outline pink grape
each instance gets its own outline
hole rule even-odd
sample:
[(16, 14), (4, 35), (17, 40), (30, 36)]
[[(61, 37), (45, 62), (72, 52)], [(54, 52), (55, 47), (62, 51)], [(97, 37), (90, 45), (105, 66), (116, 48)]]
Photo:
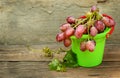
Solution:
[(74, 28), (70, 27), (65, 31), (65, 35), (64, 33), (66, 39), (67, 38), (68, 38), (74, 34)]
[(87, 41), (86, 44), (86, 49), (90, 51), (91, 52), (93, 52), (95, 48), (95, 43), (92, 42), (94, 41)]
[(75, 18), (71, 16), (67, 17), (66, 21), (71, 24), (74, 23), (75, 23)]
[(108, 27), (110, 27), (115, 26), (115, 21), (112, 19), (107, 18), (109, 17), (103, 17), (102, 20), (104, 24)]
[(72, 26), (68, 23), (66, 23), (60, 26), (60, 30), (64, 32), (65, 31), (70, 27)]
[(56, 37), (56, 41), (59, 42), (63, 41), (65, 38), (63, 31), (62, 33), (58, 33)]
[(83, 33), (83, 34), (87, 34), (87, 30), (88, 30), (85, 26), (85, 29)]
[(91, 8), (91, 12), (98, 11), (98, 8), (96, 6), (92, 6)]
[(86, 28), (84, 25), (80, 25), (76, 28), (75, 35), (77, 38), (81, 38)]
[(90, 35), (92, 36), (96, 36), (98, 32), (98, 31), (93, 25), (90, 29)]
[(71, 39), (68, 38), (64, 40), (64, 45), (65, 47), (69, 47), (71, 44)]
[(109, 18), (105, 17), (102, 18), (103, 23), (107, 26), (109, 25)]
[(110, 20), (109, 25), (110, 27), (115, 26), (115, 21), (111, 19)]
[(96, 21), (95, 24), (96, 29), (97, 27), (98, 32), (100, 32), (104, 31), (105, 27), (104, 23), (101, 21)]
[(84, 41), (83, 40), (80, 44), (80, 50), (85, 51), (86, 49), (86, 42)]
[(96, 43), (95, 40), (91, 40), (91, 41), (96, 47)]

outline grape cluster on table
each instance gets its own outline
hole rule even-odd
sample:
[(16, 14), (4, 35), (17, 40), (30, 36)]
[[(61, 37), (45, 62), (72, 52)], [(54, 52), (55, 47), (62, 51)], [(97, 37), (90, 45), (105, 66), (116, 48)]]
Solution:
[(69, 47), (71, 45), (71, 41), (70, 37), (73, 36), (74, 36), (79, 39), (80, 38), (85, 34), (89, 35), (87, 36), (89, 37), (81, 42), (80, 43), (80, 50), (84, 51), (83, 52), (87, 50), (90, 50), (88, 51), (93, 52), (95, 48), (96, 44), (95, 40), (94, 39), (95, 36), (100, 33), (104, 32), (104, 31), (107, 27), (111, 27), (115, 25), (115, 21), (114, 20), (102, 15), (102, 14), (99, 13), (99, 8), (95, 7), (97, 6), (92, 6), (90, 10), (90, 12), (87, 12), (84, 17), (83, 19), (83, 17), (77, 18), (77, 19), (72, 16), (67, 17), (66, 21), (68, 22), (63, 24), (60, 27), (61, 32), (57, 34), (56, 39), (58, 42), (62, 42), (63, 41), (65, 47)]

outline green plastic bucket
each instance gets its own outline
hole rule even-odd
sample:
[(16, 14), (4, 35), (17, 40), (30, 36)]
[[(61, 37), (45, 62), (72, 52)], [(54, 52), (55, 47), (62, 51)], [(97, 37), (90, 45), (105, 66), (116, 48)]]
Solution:
[(106, 38), (107, 33), (112, 29), (110, 28), (106, 28), (103, 33), (97, 34), (94, 38), (94, 39), (96, 42), (96, 46), (94, 51), (92, 52), (87, 51), (89, 50), (84, 51), (84, 52), (80, 50), (80, 44), (82, 40), (83, 42), (83, 40), (88, 38), (88, 35), (83, 35), (82, 38), (78, 39), (74, 36), (71, 36), (72, 44), (72, 50), (77, 56), (77, 61), (80, 66), (87, 67), (91, 67), (99, 65), (102, 61), (103, 57), (105, 44)]
[[(101, 64), (103, 58), (104, 50), (106, 39), (107, 37), (108, 39), (109, 35), (111, 35), (114, 30), (114, 26), (110, 27), (112, 28), (106, 28), (103, 33), (97, 34), (94, 38), (94, 39), (96, 42), (96, 46), (94, 51), (92, 52), (87, 51), (89, 50), (84, 51), (84, 52), (80, 50), (80, 44), (82, 40), (83, 42), (83, 40), (88, 38), (88, 35), (83, 35), (82, 38), (78, 39), (74, 36), (71, 36), (72, 44), (72, 50), (77, 56), (77, 61), (80, 66), (87, 67), (93, 67), (98, 65)], [(114, 19), (106, 14), (101, 14), (105, 17), (109, 17), (107, 18)], [(79, 18), (86, 18), (86, 16), (82, 16)]]

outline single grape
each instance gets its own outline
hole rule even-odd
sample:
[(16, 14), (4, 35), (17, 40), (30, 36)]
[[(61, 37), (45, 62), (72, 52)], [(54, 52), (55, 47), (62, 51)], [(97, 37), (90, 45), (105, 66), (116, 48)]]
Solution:
[(98, 31), (99, 32), (100, 32), (104, 31), (105, 27), (104, 23), (101, 21), (96, 21), (95, 24), (95, 26)]
[(83, 40), (80, 44), (80, 49), (81, 51), (85, 51), (86, 49), (86, 42), (84, 41)]
[(110, 19), (109, 25), (110, 27), (115, 26), (115, 21), (112, 19)]
[(60, 26), (60, 30), (64, 32), (65, 31), (70, 27), (72, 26), (68, 23), (66, 23)]
[(96, 41), (95, 40), (91, 40), (91, 41), (96, 47)]
[(91, 52), (93, 52), (95, 48), (95, 43), (92, 42), (94, 41), (90, 41), (90, 40), (86, 42), (86, 49), (90, 51)]
[(99, 10), (96, 6), (92, 6), (90, 10), (92, 11), (90, 12), (99, 11)]
[(84, 25), (80, 25), (76, 28), (75, 32), (75, 36), (78, 38), (81, 38), (86, 28)]
[(92, 26), (90, 29), (90, 35), (92, 36), (96, 36), (98, 32), (99, 31), (95, 28), (97, 27)]
[(107, 26), (109, 25), (109, 18), (105, 17), (102, 18), (103, 23)]
[(71, 39), (68, 38), (64, 40), (64, 45), (65, 47), (69, 47), (71, 44)]
[(85, 29), (83, 33), (83, 34), (87, 34), (88, 32), (88, 30), (85, 26)]
[(65, 31), (65, 35), (64, 33), (66, 39), (67, 38), (68, 38), (74, 34), (74, 28), (70, 27)]
[(115, 21), (112, 19), (107, 18), (109, 17), (103, 17), (102, 20), (104, 24), (108, 27), (110, 27), (115, 26)]
[(71, 24), (74, 23), (75, 23), (75, 18), (72, 16), (68, 16), (70, 17), (67, 17), (66, 21)]
[(62, 33), (58, 33), (56, 37), (56, 41), (59, 42), (63, 41), (65, 38), (63, 31)]

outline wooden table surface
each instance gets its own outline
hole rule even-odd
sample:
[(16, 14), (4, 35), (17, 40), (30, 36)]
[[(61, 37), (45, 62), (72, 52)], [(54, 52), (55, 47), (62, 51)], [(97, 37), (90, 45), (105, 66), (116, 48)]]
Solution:
[(92, 68), (85, 68), (81, 67), (75, 68), (69, 68), (68, 67), (67, 72), (62, 72), (50, 71), (48, 68), (48, 63), (50, 62), (44, 62), (46, 61), (40, 62), (22, 62), (16, 61), (14, 62), (0, 62), (0, 78), (120, 78), (120, 62), (104, 62), (99, 66)]
[[(0, 78), (120, 78), (120, 53), (119, 45), (106, 45), (105, 50), (104, 58), (102, 64), (96, 67), (90, 68), (79, 67), (75, 68), (67, 68), (67, 72), (62, 72), (50, 71), (48, 67), (48, 64), (51, 60), (51, 58), (45, 57), (43, 55), (42, 48), (45, 47), (46, 45), (40, 45), (30, 46), (35, 49), (31, 50), (30, 50), (25, 46), (14, 45), (12, 46), (0, 46)], [(63, 52), (59, 53), (61, 54), (55, 54), (54, 58), (55, 57), (62, 59), (65, 53)], [(54, 44), (53, 46), (49, 45), (47, 45), (49, 47), (52, 49), (55, 49), (59, 46)], [(62, 47), (61, 44), (59, 47)], [(114, 48), (114, 49), (112, 48), (113, 46)]]

